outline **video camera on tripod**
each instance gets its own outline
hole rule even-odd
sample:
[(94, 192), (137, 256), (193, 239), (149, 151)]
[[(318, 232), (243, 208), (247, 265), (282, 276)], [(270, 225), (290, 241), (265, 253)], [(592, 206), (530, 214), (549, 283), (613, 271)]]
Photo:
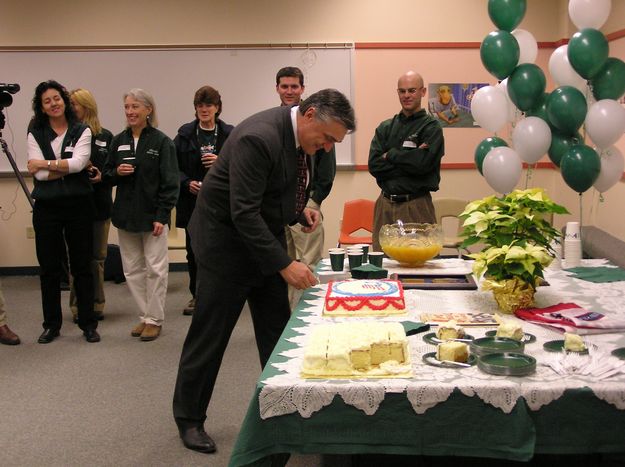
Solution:
[(0, 83), (0, 111), (5, 107), (7, 107), (11, 105), (13, 101), (12, 94), (15, 94), (21, 90), (19, 84), (12, 84)]
[(20, 91), (20, 85), (15, 83), (12, 84), (0, 83), (0, 145), (10, 163), (15, 175), (19, 182), (32, 208), (34, 206), (34, 202), (22, 175), (18, 168), (16, 163), (9, 150), (6, 142), (2, 137), (2, 131), (5, 125), (5, 117), (3, 112), (4, 108), (10, 106), (13, 102), (12, 94), (13, 95)]

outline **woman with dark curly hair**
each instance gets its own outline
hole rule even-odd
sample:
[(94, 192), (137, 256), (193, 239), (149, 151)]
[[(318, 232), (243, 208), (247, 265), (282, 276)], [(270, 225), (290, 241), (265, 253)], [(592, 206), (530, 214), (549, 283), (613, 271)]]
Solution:
[(34, 114), (28, 129), (28, 171), (34, 178), (34, 189), (32, 195), (35, 200), (33, 219), (37, 257), (40, 265), (40, 277), (44, 320), (43, 325), (44, 331), (37, 341), (43, 344), (52, 342), (59, 334), (62, 323), (61, 292), (60, 287), (63, 257), (66, 243), (71, 272), (73, 276), (78, 308), (78, 324), (88, 342), (100, 342), (100, 337), (96, 330), (98, 322), (93, 310), (93, 279), (90, 265), (92, 257), (92, 226), (94, 206), (93, 191), (86, 169), (89, 164), (91, 148), (91, 131), (87, 125), (78, 122), (72, 109), (68, 91), (56, 81), (50, 80), (40, 83), (36, 88), (32, 106)]

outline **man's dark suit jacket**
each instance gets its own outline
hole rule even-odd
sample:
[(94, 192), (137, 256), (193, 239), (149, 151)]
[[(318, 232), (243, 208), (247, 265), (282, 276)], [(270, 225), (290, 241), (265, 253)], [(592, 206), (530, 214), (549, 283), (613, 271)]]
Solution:
[(289, 107), (278, 107), (255, 114), (237, 125), (224, 145), (216, 162), (204, 179), (189, 226), (193, 250), (199, 263), (222, 274), (230, 275), (236, 280), (253, 285), (259, 277), (274, 274), (288, 266), (291, 261), (285, 247), (284, 226), (295, 220), (297, 158), (294, 134)]

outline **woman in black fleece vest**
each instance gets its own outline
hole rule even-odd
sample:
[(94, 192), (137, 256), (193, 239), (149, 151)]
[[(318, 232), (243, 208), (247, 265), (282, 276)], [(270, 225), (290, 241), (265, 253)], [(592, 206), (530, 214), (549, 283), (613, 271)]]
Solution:
[(85, 170), (89, 162), (91, 147), (91, 131), (87, 126), (78, 122), (71, 108), (69, 95), (66, 89), (56, 81), (50, 80), (39, 84), (36, 89), (33, 104), (34, 115), (28, 128), (28, 171), (34, 178), (34, 189), (32, 195), (35, 200), (33, 216), (37, 257), (40, 265), (40, 275), (44, 321), (43, 325), (44, 331), (38, 339), (39, 344), (50, 343), (58, 336), (62, 323), (61, 294), (60, 285), (62, 262), (66, 244), (77, 297), (78, 313), (78, 324), (88, 342), (97, 342), (101, 339), (96, 330), (97, 322), (93, 308), (93, 279), (90, 266), (92, 251), (93, 190)]

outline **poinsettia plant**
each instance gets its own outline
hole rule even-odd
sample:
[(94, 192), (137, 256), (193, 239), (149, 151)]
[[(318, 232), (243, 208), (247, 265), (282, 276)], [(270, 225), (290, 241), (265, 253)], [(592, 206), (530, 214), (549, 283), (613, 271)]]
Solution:
[(552, 246), (553, 242), (560, 242), (561, 232), (552, 226), (549, 220), (555, 214), (568, 214), (568, 209), (553, 202), (541, 187), (523, 190), (516, 190), (501, 197), (491, 196), (469, 203), (460, 217), (463, 221), (463, 234), (466, 238), (461, 246), (466, 247), (479, 243), (487, 245), (482, 251), (468, 256), (475, 259), (473, 270), (478, 277), (485, 275), (492, 281), (501, 281), (515, 278), (534, 287), (538, 278), (543, 276), (543, 269), (550, 264), (555, 253)]

